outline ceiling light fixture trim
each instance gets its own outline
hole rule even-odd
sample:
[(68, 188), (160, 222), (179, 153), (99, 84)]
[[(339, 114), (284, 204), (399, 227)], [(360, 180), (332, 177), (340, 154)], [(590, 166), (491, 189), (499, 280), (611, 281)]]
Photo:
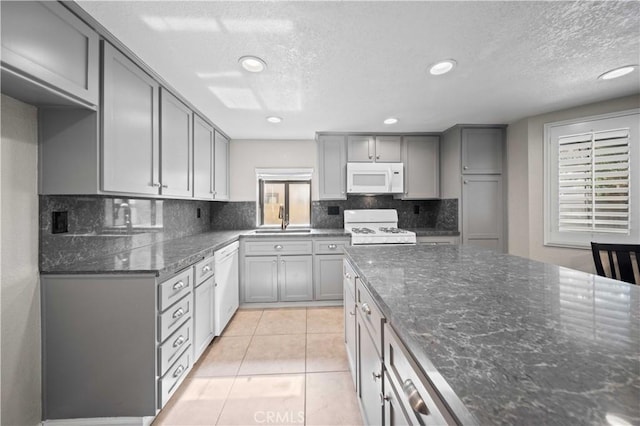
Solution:
[(632, 65), (627, 65), (610, 70), (600, 75), (598, 79), (604, 80), (608, 80), (618, 78), (631, 73), (639, 67), (636, 63)]
[(439, 61), (431, 65), (429, 69), (430, 74), (435, 75), (442, 75), (447, 73), (451, 71), (456, 67), (457, 63), (454, 59), (448, 59)]
[(266, 62), (262, 59), (256, 56), (247, 55), (239, 58), (238, 62), (239, 62), (243, 69), (249, 72), (255, 73), (259, 73), (265, 70), (267, 66)]
[(282, 122), (282, 118), (277, 116), (268, 116), (270, 117), (266, 117), (266, 120), (271, 123), (277, 124)]

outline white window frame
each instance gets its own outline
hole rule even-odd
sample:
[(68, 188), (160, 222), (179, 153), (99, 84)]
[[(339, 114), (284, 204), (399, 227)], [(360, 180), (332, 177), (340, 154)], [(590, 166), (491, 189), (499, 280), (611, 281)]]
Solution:
[[(544, 124), (544, 245), (575, 248), (590, 248), (590, 242), (629, 244), (640, 244), (640, 109), (633, 109), (619, 112)], [(629, 129), (629, 154), (630, 160), (629, 167), (630, 171), (629, 182), (629, 233), (624, 233), (560, 231), (558, 221), (558, 141), (560, 137), (585, 133), (606, 131), (615, 129)]]

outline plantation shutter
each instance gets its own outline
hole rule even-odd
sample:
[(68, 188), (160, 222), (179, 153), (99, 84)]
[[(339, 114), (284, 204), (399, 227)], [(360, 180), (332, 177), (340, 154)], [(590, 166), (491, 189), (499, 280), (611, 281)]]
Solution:
[(630, 234), (630, 217), (629, 200), (630, 188), (629, 129), (620, 129), (559, 137), (558, 142), (558, 207), (559, 231), (615, 233)]

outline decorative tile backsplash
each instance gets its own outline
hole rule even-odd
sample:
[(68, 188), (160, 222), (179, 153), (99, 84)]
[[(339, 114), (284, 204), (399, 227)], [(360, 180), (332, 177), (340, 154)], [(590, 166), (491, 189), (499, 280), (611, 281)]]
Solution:
[[(60, 265), (112, 254), (155, 243), (214, 230), (254, 229), (256, 225), (256, 202), (216, 202), (185, 200), (159, 200), (124, 198), (100, 196), (40, 196), (40, 268), (47, 271), (52, 265)], [(312, 202), (312, 228), (342, 228), (345, 209), (393, 208), (398, 211), (399, 218), (398, 225), (402, 228), (433, 228), (447, 230), (458, 230), (458, 203), (457, 199), (408, 201), (397, 200), (390, 196), (351, 196), (346, 200)], [(68, 232), (53, 234), (52, 229), (52, 212), (67, 212)], [(335, 215), (328, 215), (330, 208), (339, 212)]]

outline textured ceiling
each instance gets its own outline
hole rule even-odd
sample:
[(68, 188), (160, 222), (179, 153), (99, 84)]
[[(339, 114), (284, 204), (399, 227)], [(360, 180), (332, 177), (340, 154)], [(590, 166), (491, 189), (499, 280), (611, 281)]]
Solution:
[[(596, 77), (611, 68), (640, 62), (640, 1), (584, 2), (313, 2), (263, 1), (259, 2), (191, 1), (168, 2), (126, 1), (82, 1), (76, 2), (133, 51), (233, 139), (311, 139), (316, 131), (441, 131), (457, 123), (507, 123), (536, 114), (640, 92), (639, 71), (615, 80), (600, 81)], [(237, 59), (244, 55), (256, 55), (267, 61), (268, 69), (260, 75), (241, 71)], [(429, 75), (428, 65), (445, 58), (453, 58), (459, 63), (452, 73), (438, 77)], [(264, 121), (270, 115), (282, 116), (283, 122), (276, 125)], [(400, 120), (396, 125), (383, 125), (383, 119), (393, 116)]]

